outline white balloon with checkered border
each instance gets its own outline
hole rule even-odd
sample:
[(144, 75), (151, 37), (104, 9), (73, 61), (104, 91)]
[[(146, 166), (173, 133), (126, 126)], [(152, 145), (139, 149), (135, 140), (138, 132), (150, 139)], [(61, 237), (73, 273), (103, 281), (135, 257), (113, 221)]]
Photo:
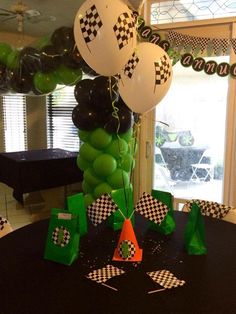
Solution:
[(128, 107), (133, 111), (141, 114), (149, 111), (157, 105), (164, 97), (168, 91), (172, 80), (172, 68), (171, 61), (167, 53), (160, 47), (152, 43), (143, 42), (143, 43), (138, 44), (133, 54), (126, 64), (119, 76), (119, 81), (118, 86), (120, 95)]
[(96, 71), (99, 74), (106, 76), (116, 75), (122, 68), (129, 58), (136, 46), (137, 39), (137, 35), (135, 23), (135, 19), (132, 12), (124, 2), (120, 0), (87, 0), (80, 7), (76, 15), (74, 23), (74, 36), (77, 47), (82, 57), (92, 69)]

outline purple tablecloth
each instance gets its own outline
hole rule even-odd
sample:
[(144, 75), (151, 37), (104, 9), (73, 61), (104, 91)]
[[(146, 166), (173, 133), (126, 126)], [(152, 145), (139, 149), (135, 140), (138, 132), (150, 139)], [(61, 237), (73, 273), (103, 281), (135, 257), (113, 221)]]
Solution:
[(59, 149), (44, 149), (40, 150), (35, 150), (5, 153), (0, 153), (0, 182), (2, 182), (13, 188), (13, 195), (15, 199), (22, 203), (24, 193), (66, 185), (82, 181), (83, 174), (79, 169), (76, 164), (77, 153)]

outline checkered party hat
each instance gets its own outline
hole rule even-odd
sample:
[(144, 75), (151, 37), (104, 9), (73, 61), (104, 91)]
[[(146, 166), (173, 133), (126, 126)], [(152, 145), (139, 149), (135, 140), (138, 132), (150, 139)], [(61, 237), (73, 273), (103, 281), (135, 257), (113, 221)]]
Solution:
[(176, 276), (175, 278), (174, 274), (169, 271), (164, 269), (164, 270), (155, 271), (149, 272), (147, 272), (147, 275), (151, 277), (151, 279), (166, 289), (170, 289), (174, 287), (182, 286), (186, 283), (185, 282), (184, 280), (179, 280)]
[(96, 226), (105, 220), (114, 212), (118, 209), (118, 206), (113, 202), (111, 197), (107, 194), (103, 194), (97, 200), (87, 207), (87, 209), (88, 215), (93, 224)]
[(194, 200), (188, 201), (186, 203), (186, 207), (189, 212), (194, 202), (195, 203), (200, 207), (201, 212), (203, 216), (209, 216), (213, 218), (221, 219), (224, 218), (232, 207), (217, 203), (217, 202), (202, 200), (196, 199), (192, 199)]
[(121, 275), (125, 273), (123, 270), (108, 264), (104, 267), (103, 268), (94, 270), (87, 275), (86, 277), (98, 283), (103, 283), (110, 279), (110, 278)]
[(132, 262), (136, 261), (141, 261), (142, 259), (142, 249), (140, 249), (134, 232), (132, 224), (130, 219), (125, 219), (120, 236), (117, 247), (114, 252), (113, 259), (115, 261), (128, 261)]
[(88, 43), (95, 39), (97, 35), (98, 31), (102, 26), (103, 25), (100, 17), (96, 7), (97, 6), (93, 5), (85, 12), (85, 14), (80, 20), (80, 26), (83, 37), (86, 43)]
[(169, 209), (165, 204), (158, 200), (154, 198), (149, 194), (145, 192), (143, 194), (136, 205), (135, 210), (148, 219), (160, 225), (161, 223), (164, 219)]
[(120, 50), (127, 45), (132, 38), (134, 38), (134, 30), (135, 20), (133, 16), (131, 14), (131, 16), (126, 12), (120, 15), (117, 22), (113, 28), (115, 35), (117, 39), (118, 46)]

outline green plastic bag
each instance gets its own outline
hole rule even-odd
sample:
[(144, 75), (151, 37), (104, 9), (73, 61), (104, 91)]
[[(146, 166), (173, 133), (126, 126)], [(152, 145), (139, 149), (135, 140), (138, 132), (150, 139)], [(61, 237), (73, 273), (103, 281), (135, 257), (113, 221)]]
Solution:
[(150, 229), (155, 230), (161, 233), (166, 235), (170, 234), (175, 230), (176, 226), (173, 213), (173, 197), (171, 193), (163, 191), (157, 190), (152, 190), (152, 196), (156, 199), (160, 201), (166, 205), (169, 209), (169, 210), (166, 216), (159, 226), (158, 224), (157, 224), (151, 221), (150, 221), (149, 225)]
[(203, 219), (200, 208), (199, 207), (196, 203), (193, 203), (191, 209), (191, 210), (188, 215), (188, 221), (185, 227), (184, 238), (185, 244), (185, 248), (190, 255), (203, 255), (207, 253), (205, 237), (205, 228)]
[(79, 217), (78, 218), (78, 230), (80, 234), (80, 236), (86, 235), (88, 231), (87, 222), (87, 218), (85, 206), (84, 202), (84, 198), (83, 193), (77, 193), (79, 194), (72, 195), (67, 197), (66, 202), (66, 208), (70, 211), (74, 210), (79, 212), (78, 213)]
[(51, 214), (48, 231), (44, 256), (44, 258), (61, 264), (70, 265), (78, 258), (79, 250), (80, 237), (79, 230), (79, 209), (71, 209), (70, 211), (53, 208), (51, 211)]
[[(113, 200), (121, 211), (122, 211), (123, 215), (121, 214), (119, 210), (118, 210), (111, 215), (108, 219), (108, 225), (114, 229), (112, 230), (119, 230), (122, 228), (124, 221), (124, 215), (127, 219), (128, 218), (130, 217), (132, 213), (134, 208), (133, 199), (133, 191), (131, 187), (128, 188), (115, 190), (111, 191), (111, 196)], [(133, 227), (134, 225), (134, 215), (132, 215), (131, 220)]]

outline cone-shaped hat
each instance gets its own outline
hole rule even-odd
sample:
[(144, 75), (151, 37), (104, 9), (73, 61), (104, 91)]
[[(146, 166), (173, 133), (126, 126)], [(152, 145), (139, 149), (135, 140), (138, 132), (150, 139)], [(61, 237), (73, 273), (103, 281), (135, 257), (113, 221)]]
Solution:
[(141, 261), (142, 259), (142, 249), (140, 249), (134, 232), (132, 224), (130, 219), (125, 219), (120, 236), (117, 247), (115, 250), (113, 258), (114, 261), (128, 261), (132, 262), (137, 261)]

